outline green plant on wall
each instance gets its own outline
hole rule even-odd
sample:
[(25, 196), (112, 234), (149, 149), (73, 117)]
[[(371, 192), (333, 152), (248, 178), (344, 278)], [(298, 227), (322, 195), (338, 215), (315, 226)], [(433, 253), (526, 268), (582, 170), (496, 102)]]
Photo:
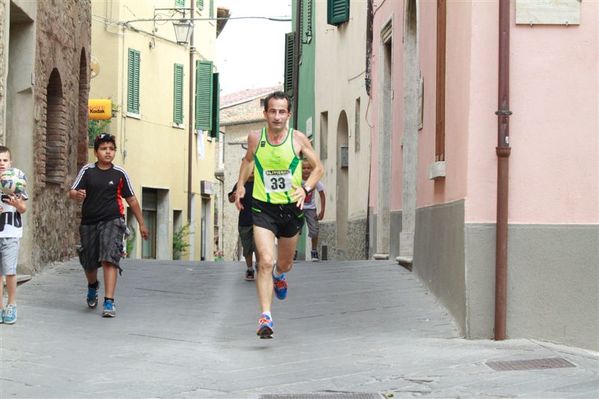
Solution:
[(112, 120), (89, 120), (88, 127), (88, 142), (90, 147), (93, 147), (94, 139), (99, 135), (103, 133), (107, 133), (107, 130)]
[(173, 259), (177, 260), (181, 258), (181, 256), (186, 254), (187, 250), (190, 246), (189, 239), (189, 235), (193, 234), (190, 230), (190, 225), (187, 223), (179, 228), (173, 235)]

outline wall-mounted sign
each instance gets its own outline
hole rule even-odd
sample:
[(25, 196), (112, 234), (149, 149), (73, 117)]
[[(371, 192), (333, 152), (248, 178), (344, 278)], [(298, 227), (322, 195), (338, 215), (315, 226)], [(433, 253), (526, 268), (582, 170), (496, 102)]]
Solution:
[(581, 0), (516, 0), (516, 24), (522, 24), (533, 25), (537, 24), (580, 25), (580, 12)]
[(88, 116), (89, 120), (107, 120), (112, 118), (112, 103), (110, 99), (88, 99)]

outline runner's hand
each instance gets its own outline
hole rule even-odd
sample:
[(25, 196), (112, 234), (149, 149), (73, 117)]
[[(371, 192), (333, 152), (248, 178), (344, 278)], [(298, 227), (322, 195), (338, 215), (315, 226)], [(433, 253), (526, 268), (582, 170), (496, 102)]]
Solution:
[(303, 210), (304, 203), (306, 194), (304, 189), (301, 185), (297, 186), (293, 185), (292, 188), (293, 188), (292, 199), (297, 202), (297, 207)]
[(243, 205), (241, 203), (241, 199), (245, 197), (245, 189), (244, 185), (238, 185), (238, 186), (235, 193), (235, 204), (238, 210), (240, 210), (240, 211), (244, 209)]

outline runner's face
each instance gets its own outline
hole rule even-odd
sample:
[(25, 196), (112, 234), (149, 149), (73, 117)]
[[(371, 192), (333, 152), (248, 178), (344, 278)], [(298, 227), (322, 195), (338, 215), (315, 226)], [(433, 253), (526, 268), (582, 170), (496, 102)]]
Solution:
[(278, 99), (274, 98), (269, 100), (268, 111), (264, 112), (265, 119), (266, 119), (270, 130), (280, 131), (286, 128), (288, 120), (291, 114), (288, 111), (288, 105), (287, 100), (283, 99)]
[(1, 153), (0, 154), (0, 171), (8, 170), (11, 166), (11, 162), (10, 153), (8, 152), (3, 152)]
[(107, 164), (112, 162), (114, 158), (115, 154), (115, 147), (113, 143), (108, 142), (106, 143), (101, 143), (95, 153), (97, 158), (100, 163)]

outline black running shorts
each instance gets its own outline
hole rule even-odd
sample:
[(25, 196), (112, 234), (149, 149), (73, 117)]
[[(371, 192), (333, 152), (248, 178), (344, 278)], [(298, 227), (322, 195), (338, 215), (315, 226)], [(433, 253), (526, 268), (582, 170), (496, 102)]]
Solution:
[(267, 229), (273, 232), (277, 238), (283, 237), (290, 238), (298, 234), (302, 228), (304, 223), (304, 215), (302, 210), (297, 207), (296, 203), (288, 204), (271, 204), (254, 199), (252, 205), (253, 225)]

